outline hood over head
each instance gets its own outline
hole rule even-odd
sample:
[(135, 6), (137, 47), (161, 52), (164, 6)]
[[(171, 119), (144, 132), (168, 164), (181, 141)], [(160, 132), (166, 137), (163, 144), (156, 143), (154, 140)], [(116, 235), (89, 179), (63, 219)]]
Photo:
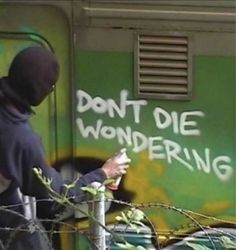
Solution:
[(10, 66), (9, 70), (8, 75), (5, 79), (4, 84), (2, 84), (2, 90), (5, 95), (14, 103), (21, 104), (26, 107), (34, 106), (38, 106), (52, 91), (57, 80), (59, 75), (59, 64), (57, 59), (53, 53), (47, 49), (42, 47), (35, 47), (29, 47), (23, 50), (16, 55), (13, 60)]

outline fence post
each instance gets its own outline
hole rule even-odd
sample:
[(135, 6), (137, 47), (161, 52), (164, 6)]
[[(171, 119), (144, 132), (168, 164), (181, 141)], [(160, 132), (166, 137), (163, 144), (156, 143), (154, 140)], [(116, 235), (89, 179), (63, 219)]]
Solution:
[[(98, 189), (98, 188), (103, 192), (98, 192), (98, 193), (95, 197), (91, 195), (90, 198), (91, 198), (88, 205), (89, 211), (89, 213), (93, 215), (101, 224), (105, 226), (105, 195), (103, 191), (105, 191), (105, 187), (100, 185), (102, 184), (94, 181), (91, 185), (93, 188)], [(106, 232), (98, 223), (91, 219), (89, 221), (89, 229), (91, 245), (90, 249), (93, 250), (105, 250), (106, 248)]]

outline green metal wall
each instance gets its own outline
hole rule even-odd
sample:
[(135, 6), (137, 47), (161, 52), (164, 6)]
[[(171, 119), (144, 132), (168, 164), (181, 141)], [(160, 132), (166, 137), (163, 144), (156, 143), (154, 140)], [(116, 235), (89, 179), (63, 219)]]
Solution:
[[(50, 96), (44, 104), (36, 110), (38, 115), (32, 118), (32, 124), (42, 137), (49, 162), (53, 164), (73, 158), (87, 157), (104, 160), (121, 148), (126, 146), (132, 162), (129, 170), (122, 183), (122, 190), (116, 192), (115, 197), (126, 198), (132, 203), (161, 203), (190, 210), (220, 219), (212, 221), (205, 218), (199, 221), (206, 225), (235, 222), (236, 200), (235, 191), (235, 77), (234, 32), (232, 28), (231, 12), (224, 7), (227, 13), (220, 15), (221, 22), (210, 21), (202, 24), (200, 15), (198, 20), (187, 22), (181, 19), (176, 22), (169, 18), (166, 22), (162, 19), (158, 21), (159, 10), (166, 10), (162, 2), (159, 7), (152, 3), (148, 5), (149, 10), (154, 6), (157, 11), (151, 18), (144, 15), (140, 4), (136, 15), (129, 19), (125, 14), (114, 13), (114, 18), (107, 14), (114, 6), (108, 4), (108, 10), (103, 13), (106, 17), (99, 17), (101, 9), (81, 8), (90, 1), (69, 1), (33, 3), (35, 1), (24, 1), (20, 4), (3, 1), (0, 5), (0, 32), (26, 32), (39, 34), (49, 41), (60, 61), (61, 75), (54, 95)], [(143, 100), (139, 110), (140, 100), (134, 97), (134, 35), (134, 30), (148, 30), (157, 32), (184, 32), (191, 35), (193, 48), (193, 98), (189, 101)], [(154, 208), (145, 211), (160, 233), (168, 231), (193, 231), (193, 227), (185, 217), (172, 211)], [(7, 36), (0, 33), (0, 74), (5, 75), (11, 59), (15, 53), (30, 44), (38, 44), (37, 38), (29, 35), (27, 39), (19, 39), (15, 36)], [(63, 236), (63, 248), (68, 249), (69, 244), (73, 248), (73, 240)], [(107, 218), (112, 223), (115, 216), (119, 211), (108, 211)], [(175, 9), (188, 11), (190, 7), (183, 7), (185, 1), (179, 1), (183, 3)], [(209, 10), (221, 13), (220, 7), (210, 6)], [(132, 5), (123, 6), (120, 2), (117, 7), (131, 9)], [(78, 221), (78, 227), (86, 227), (86, 223)], [(113, 113), (112, 105), (122, 111)], [(201, 10), (195, 1), (195, 7), (200, 14)], [(102, 1), (97, 1), (97, 7), (102, 7)], [(161, 125), (157, 119), (159, 113), (161, 118)], [(127, 134), (126, 138), (121, 136), (125, 131)], [(170, 10), (174, 4), (165, 7)], [(143, 21), (139, 20), (139, 13)], [(127, 136), (130, 140), (126, 144)]]
[[(235, 181), (234, 177), (235, 165), (235, 142), (233, 138), (235, 132), (234, 115), (234, 104), (235, 80), (234, 61), (233, 57), (203, 56), (195, 56), (194, 61), (194, 98), (191, 102), (161, 101), (148, 100), (146, 105), (140, 109), (140, 123), (135, 123), (134, 114), (131, 106), (127, 106), (125, 116), (121, 118), (117, 113), (111, 118), (107, 112), (101, 113), (96, 112), (96, 102), (105, 105), (105, 100), (112, 99), (120, 106), (120, 94), (123, 89), (128, 91), (128, 100), (135, 100), (132, 89), (133, 84), (132, 53), (98, 52), (85, 51), (77, 50), (77, 78), (78, 88), (86, 92), (86, 97), (83, 97), (83, 104), (78, 101), (77, 107), (84, 107), (85, 112), (76, 112), (78, 153), (88, 156), (97, 156), (101, 155), (108, 156), (124, 146), (128, 148), (128, 153), (133, 161), (124, 181), (124, 187), (135, 194), (133, 201), (138, 203), (149, 202), (159, 202), (199, 212), (224, 219), (233, 220), (235, 213), (235, 193), (234, 189)], [(158, 228), (170, 229), (176, 227), (181, 226), (185, 219), (180, 217), (176, 214), (164, 214), (160, 216), (159, 211), (155, 210), (149, 214), (150, 218), (155, 221)], [(168, 127), (162, 129), (156, 124), (154, 111), (157, 107), (165, 111), (162, 119), (170, 119), (171, 115), (175, 116)], [(183, 131), (177, 132), (183, 124), (179, 124), (184, 113), (197, 111), (197, 113), (189, 113), (188, 121), (196, 122), (194, 126), (186, 126), (186, 131), (195, 134), (194, 130), (198, 130), (199, 135), (182, 135)], [(127, 131), (127, 126), (131, 131), (132, 136), (131, 145), (119, 142), (120, 130)], [(154, 145), (146, 145), (150, 137), (156, 137)], [(137, 133), (139, 140), (136, 145)], [(151, 160), (151, 154), (156, 159)], [(100, 103), (96, 98), (101, 97)]]

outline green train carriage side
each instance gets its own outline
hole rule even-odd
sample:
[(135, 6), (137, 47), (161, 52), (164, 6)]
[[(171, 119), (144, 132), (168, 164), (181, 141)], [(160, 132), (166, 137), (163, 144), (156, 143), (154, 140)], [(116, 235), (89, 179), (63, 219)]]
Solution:
[[(144, 210), (158, 232), (158, 241), (167, 244), (199, 229), (192, 217), (204, 226), (224, 227), (235, 228), (236, 199), (234, 190), (235, 180), (235, 7), (233, 1), (114, 1), (32, 1), (0, 1), (0, 54), (1, 74), (5, 74), (11, 58), (17, 51), (31, 44), (39, 44), (53, 49), (58, 56), (61, 64), (61, 75), (55, 93), (47, 99), (43, 105), (36, 110), (37, 114), (32, 121), (33, 126), (42, 136), (49, 162), (55, 167), (59, 169), (69, 165), (76, 167), (79, 173), (83, 174), (98, 166), (112, 154), (121, 148), (126, 147), (132, 163), (127, 174), (123, 179), (119, 190), (114, 193), (114, 198), (136, 204), (156, 204), (152, 207), (148, 206)], [(78, 246), (83, 249), (83, 239), (80, 235), (74, 241), (64, 235), (61, 240), (62, 249), (74, 249)], [(113, 223), (115, 217), (121, 210), (118, 206), (112, 205), (107, 212), (107, 223)], [(72, 222), (81, 229), (87, 228), (87, 220), (77, 219)], [(187, 219), (180, 211), (193, 211)], [(165, 206), (172, 208), (166, 211)]]

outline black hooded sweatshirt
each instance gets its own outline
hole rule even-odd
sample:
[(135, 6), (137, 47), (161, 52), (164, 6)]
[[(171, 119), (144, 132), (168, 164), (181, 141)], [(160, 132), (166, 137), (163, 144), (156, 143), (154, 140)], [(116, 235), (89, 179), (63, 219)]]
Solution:
[[(26, 113), (22, 114), (12, 107), (8, 105), (1, 105), (0, 108), (0, 172), (6, 179), (11, 180), (11, 185), (6, 192), (12, 193), (18, 186), (23, 194), (36, 197), (38, 199), (45, 199), (50, 198), (48, 190), (44, 186), (36, 175), (33, 170), (34, 167), (42, 169), (42, 175), (52, 180), (51, 186), (56, 192), (61, 193), (63, 192), (63, 184), (65, 184), (60, 174), (54, 169), (48, 166), (45, 160), (44, 150), (39, 136), (32, 129), (28, 121), (30, 114)], [(104, 181), (106, 177), (104, 173), (101, 169), (98, 169), (81, 177), (76, 187), (75, 194), (77, 198), (76, 201), (80, 201), (78, 195), (81, 194), (80, 187), (87, 185), (94, 181)], [(15, 199), (11, 200), (11, 196), (10, 194), (7, 199), (3, 199), (4, 193), (0, 194), (0, 205), (4, 205), (15, 204)]]
[[(42, 183), (33, 171), (33, 168), (40, 168), (43, 176), (52, 180), (51, 188), (58, 193), (63, 193), (65, 183), (60, 174), (53, 168), (48, 166), (45, 160), (44, 150), (39, 137), (33, 130), (29, 123), (29, 119), (31, 115), (30, 106), (37, 105), (43, 100), (50, 91), (51, 86), (55, 84), (56, 78), (42, 88), (39, 88), (39, 94), (36, 93), (38, 89), (36, 84), (31, 90), (32, 95), (29, 95), (26, 89), (22, 90), (18, 85), (17, 89), (14, 84), (24, 84), (20, 82), (22, 72), (17, 65), (17, 61), (15, 61), (16, 66), (14, 69), (14, 61), (11, 67), (9, 76), (0, 79), (0, 183), (2, 179), (7, 181), (6, 187), (0, 191), (0, 249), (2, 244), (6, 244), (10, 233), (3, 229), (6, 227), (17, 227), (26, 224), (25, 219), (2, 210), (4, 206), (23, 215), (23, 209), (19, 195), (17, 190), (19, 189), (23, 194), (35, 197), (37, 200), (46, 199), (50, 199), (49, 191)], [(81, 187), (86, 186), (95, 181), (102, 182), (106, 179), (105, 173), (100, 168), (81, 177), (77, 183), (76, 187), (72, 190), (70, 194), (75, 202), (81, 202)], [(33, 234), (25, 233), (23, 243), (27, 244), (21, 248), (20, 244), (16, 245), (17, 240), (13, 240), (14, 244), (7, 249), (14, 250), (22, 249), (29, 250), (37, 249), (44, 250), (36, 242), (31, 240)], [(57, 206), (51, 202), (39, 203), (40, 216), (44, 218), (52, 218), (61, 208), (57, 212)], [(40, 84), (40, 74), (32, 74), (31, 72), (31, 83), (35, 83), (32, 78), (35, 75), (39, 78), (36, 83)], [(24, 61), (24, 52), (22, 57), (18, 56), (21, 66)], [(50, 60), (47, 53), (41, 59), (43, 65), (43, 60)], [(38, 53), (38, 49), (29, 50), (29, 54), (33, 52), (34, 55)], [(15, 82), (10, 82), (12, 78)], [(27, 82), (29, 88), (30, 81)], [(13, 71), (14, 76), (10, 75)], [(45, 74), (41, 74), (45, 78)]]
[[(37, 201), (38, 217), (45, 218), (52, 218), (58, 213), (62, 212), (62, 208), (54, 203), (49, 201), (41, 202), (40, 200), (50, 199), (49, 192), (38, 178), (33, 171), (34, 167), (41, 168), (43, 176), (52, 179), (51, 187), (58, 193), (64, 193), (64, 182), (60, 174), (53, 168), (48, 166), (45, 160), (44, 151), (39, 137), (32, 129), (28, 122), (30, 116), (28, 113), (22, 114), (10, 106), (4, 105), (0, 105), (0, 174), (10, 181), (10, 184), (6, 190), (0, 194), (0, 208), (4, 206), (23, 215), (24, 213), (20, 198), (17, 189), (19, 188), (23, 194), (36, 197)], [(107, 178), (104, 173), (100, 168), (81, 177), (78, 182), (74, 190), (71, 190), (70, 195), (74, 196), (73, 201), (77, 203), (81, 201), (84, 195), (81, 190), (81, 186), (86, 186), (95, 181), (102, 182)], [(0, 226), (3, 230), (0, 230), (0, 239), (5, 245), (10, 232), (4, 230), (5, 227), (15, 228), (21, 225), (27, 225), (26, 221), (20, 217), (13, 214), (11, 212), (7, 213), (0, 209)], [(20, 249), (29, 250), (46, 250), (40, 246), (39, 238), (33, 234), (27, 233), (22, 236), (18, 243), (17, 238), (12, 241), (13, 245), (10, 245), (9, 250), (16, 250)], [(20, 248), (21, 243), (25, 244)]]

